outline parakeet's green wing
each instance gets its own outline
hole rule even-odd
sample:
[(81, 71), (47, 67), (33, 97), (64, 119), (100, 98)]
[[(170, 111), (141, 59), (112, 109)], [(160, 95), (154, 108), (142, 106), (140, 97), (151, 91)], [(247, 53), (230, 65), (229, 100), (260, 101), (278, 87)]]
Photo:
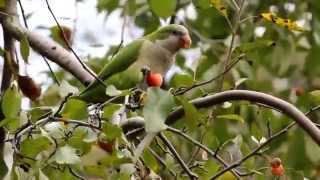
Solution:
[[(116, 74), (124, 71), (128, 69), (137, 59), (139, 55), (141, 47), (145, 39), (137, 39), (119, 50), (119, 51), (108, 64), (106, 64), (100, 72), (98, 76), (99, 78), (105, 82), (107, 79)], [(101, 83), (96, 80), (86, 88), (80, 95), (81, 98), (85, 100), (86, 99), (94, 98), (94, 96), (100, 97), (99, 96), (99, 94), (95, 94), (99, 91), (97, 90), (98, 86), (102, 86)]]
[(99, 78), (103, 79), (103, 80), (108, 78), (114, 74), (126, 70), (130, 65), (134, 63), (139, 55), (139, 52), (142, 45), (145, 40), (143, 39), (137, 39), (124, 47), (117, 53), (111, 61), (111, 62), (106, 65), (101, 71), (99, 74)]

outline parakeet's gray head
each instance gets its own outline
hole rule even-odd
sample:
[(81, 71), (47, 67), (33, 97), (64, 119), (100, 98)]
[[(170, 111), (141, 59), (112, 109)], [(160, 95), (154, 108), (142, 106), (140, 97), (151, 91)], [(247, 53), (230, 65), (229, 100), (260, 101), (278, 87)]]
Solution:
[(178, 51), (179, 49), (184, 48), (189, 48), (191, 44), (191, 39), (188, 31), (184, 26), (175, 24), (170, 24), (172, 25), (165, 26), (160, 28), (155, 32), (149, 35), (150, 38), (157, 44), (167, 49), (171, 52), (174, 53)]

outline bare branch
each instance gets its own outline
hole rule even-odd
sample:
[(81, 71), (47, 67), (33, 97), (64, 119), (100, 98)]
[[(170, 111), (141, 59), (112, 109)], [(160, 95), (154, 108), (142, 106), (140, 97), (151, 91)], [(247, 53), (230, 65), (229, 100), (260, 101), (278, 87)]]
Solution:
[[(47, 59), (42, 55), (41, 55), (43, 60), (44, 60), (54, 80), (57, 84), (59, 87), (60, 85), (60, 83), (58, 79), (50, 65)], [(21, 0), (18, 0), (19, 5), (20, 9), (23, 19), (24, 24), (27, 29), (29, 29), (27, 21), (24, 10), (23, 6), (21, 2)]]
[(219, 79), (219, 78), (223, 76), (231, 70), (245, 55), (246, 54), (241, 54), (237, 57), (236, 57), (234, 61), (223, 70), (225, 71), (223, 71), (217, 75), (210, 79), (209, 80), (194, 84), (188, 87), (182, 87), (177, 89), (174, 93), (174, 95), (180, 95), (185, 93), (193, 89), (198, 87), (203, 86), (212, 82)]
[[(230, 90), (226, 91), (207, 96), (207, 97), (200, 98), (190, 101), (196, 108), (204, 108), (223, 103), (227, 101), (244, 100), (250, 101), (250, 102), (263, 104), (274, 108), (279, 110), (286, 115), (291, 118), (310, 135), (315, 142), (320, 146), (320, 131), (312, 122), (312, 121), (293, 105), (279, 98), (263, 93), (254, 91), (246, 90)], [(184, 110), (181, 106), (167, 116), (166, 123), (167, 125), (173, 124), (177, 121), (184, 116)], [(125, 128), (130, 129), (130, 123), (124, 125), (127, 127)], [(135, 131), (135, 133), (139, 133), (139, 131)], [(141, 128), (140, 132), (143, 130)]]
[(167, 165), (163, 159), (152, 149), (149, 147), (147, 148), (154, 157), (158, 160), (161, 165), (168, 169), (168, 170), (173, 177), (176, 177), (177, 176), (175, 172), (171, 169), (167, 167)]
[(84, 69), (92, 76), (101, 84), (106, 87), (107, 87), (103, 81), (103, 80), (100, 79), (90, 68), (85, 65), (77, 54), (73, 49), (70, 44), (69, 40), (66, 39), (66, 35), (62, 27), (59, 23), (52, 10), (48, 1), (49, 0), (45, 0), (47, 7), (49, 11), (57, 25), (57, 26), (61, 33), (62, 31), (62, 37), (68, 49), (70, 50), (77, 60), (81, 65), (83, 69)]
[[(224, 167), (228, 167), (228, 164), (216, 153), (219, 151), (215, 151), (215, 152), (211, 150), (206, 146), (194, 139), (189, 136), (181, 131), (177, 129), (170, 127), (168, 127), (167, 130), (174, 133), (179, 135), (183, 137), (187, 140), (199, 147), (205, 151), (209, 154), (215, 159), (221, 163)], [(235, 170), (232, 170), (231, 168), (231, 172), (236, 176), (234, 177), (240, 178), (239, 174), (241, 174)]]
[[(51, 39), (52, 38), (45, 37), (35, 32), (30, 31), (20, 26), (18, 22), (10, 20), (12, 18), (5, 18), (8, 16), (0, 15), (0, 20), (3, 26), (3, 29), (11, 35), (18, 40), (22, 39), (23, 35), (27, 37), (31, 47), (36, 51), (42, 55), (43, 55), (53, 62), (57, 64), (64, 69), (69, 72), (81, 82), (82, 84), (87, 85), (95, 80), (93, 76), (87, 71), (83, 67), (77, 60), (73, 55), (60, 45)], [(16, 16), (16, 14), (10, 14), (10, 16)], [(14, 1), (16, 0), (8, 0), (8, 2)]]
[(163, 133), (159, 133), (159, 137), (168, 148), (170, 151), (174, 156), (184, 170), (188, 175), (190, 178), (191, 179), (196, 179), (199, 177), (191, 171), (185, 163), (180, 156), (176, 151), (174, 147), (170, 142), (164, 135)]
[(215, 179), (222, 175), (226, 172), (234, 168), (235, 168), (240, 165), (245, 161), (258, 153), (259, 149), (260, 150), (272, 141), (281, 135), (287, 132), (290, 128), (294, 126), (296, 124), (293, 122), (290, 124), (285, 128), (276, 133), (269, 138), (262, 144), (257, 147), (251, 152), (244, 157), (238, 161), (230, 165), (217, 173), (217, 174), (210, 178), (211, 179)]

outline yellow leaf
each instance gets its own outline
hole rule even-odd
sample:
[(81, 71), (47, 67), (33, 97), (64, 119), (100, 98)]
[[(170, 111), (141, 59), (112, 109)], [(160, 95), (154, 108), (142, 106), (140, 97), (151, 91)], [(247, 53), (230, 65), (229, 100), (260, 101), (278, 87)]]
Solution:
[(224, 5), (221, 0), (210, 0), (210, 2), (211, 6), (212, 6), (218, 10), (222, 15), (226, 17), (227, 15), (227, 10), (225, 6)]
[(218, 179), (221, 180), (236, 180), (237, 178), (229, 171), (225, 173)]
[(264, 19), (268, 21), (272, 22), (278, 25), (286, 28), (292, 31), (299, 31), (301, 32), (306, 31), (303, 27), (299, 26), (296, 22), (289, 19), (286, 19), (278, 17), (275, 14), (271, 13), (261, 13), (260, 16)]

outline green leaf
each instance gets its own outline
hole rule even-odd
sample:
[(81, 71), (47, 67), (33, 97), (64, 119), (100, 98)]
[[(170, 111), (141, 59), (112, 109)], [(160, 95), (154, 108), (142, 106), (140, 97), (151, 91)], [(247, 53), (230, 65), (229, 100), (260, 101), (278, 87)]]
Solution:
[(38, 121), (40, 117), (48, 113), (52, 112), (52, 109), (50, 107), (46, 107), (40, 106), (42, 107), (35, 107), (31, 109), (28, 111), (28, 115), (32, 116), (31, 117), (31, 120), (33, 123), (37, 121), (37, 119)]
[(101, 166), (97, 165), (99, 166), (84, 166), (84, 170), (86, 173), (86, 174), (95, 176), (100, 177), (104, 179), (107, 179), (107, 176), (105, 171), (105, 167)]
[(107, 167), (113, 166), (114, 167), (118, 167), (122, 164), (126, 163), (130, 163), (131, 161), (131, 159), (127, 157), (120, 157), (120, 156), (116, 154), (112, 154), (112, 155), (106, 157), (99, 161), (101, 162), (98, 162), (102, 165), (103, 165)]
[(137, 15), (134, 20), (136, 25), (141, 28), (144, 29), (144, 33), (145, 35), (153, 32), (160, 26), (160, 19), (153, 14), (151, 13), (140, 13), (142, 14)]
[(209, 0), (194, 0), (192, 1), (195, 6), (195, 7), (199, 8), (198, 7), (202, 9), (206, 9), (210, 8), (210, 4)]
[(108, 123), (110, 122), (105, 122), (103, 125), (102, 130), (105, 135), (107, 140), (110, 141), (115, 139), (116, 138), (120, 137), (122, 133), (122, 129), (118, 126), (114, 124)]
[(135, 1), (137, 0), (131, 0), (127, 2), (128, 4), (128, 13), (130, 16), (134, 16), (137, 8), (136, 2)]
[(1, 104), (2, 109), (3, 113), (6, 118), (15, 118), (19, 116), (19, 112), (21, 108), (21, 96), (16, 86), (11, 86), (13, 87), (8, 88), (5, 92), (2, 99)]
[(23, 35), (20, 42), (20, 52), (23, 59), (26, 63), (28, 63), (28, 59), (30, 52), (30, 46), (26, 35)]
[(227, 10), (222, 1), (223, 0), (210, 0), (210, 4), (217, 9), (220, 13), (222, 15), (226, 17), (227, 17)]
[(130, 91), (129, 90), (125, 90), (121, 91), (117, 89), (116, 88), (114, 85), (109, 85), (106, 89), (106, 94), (109, 96), (125, 96), (130, 94)]
[(307, 137), (305, 138), (306, 146), (305, 144), (306, 150), (306, 154), (309, 158), (312, 163), (313, 161), (313, 164), (316, 164), (320, 162), (320, 149), (319, 147), (311, 138)]
[(77, 128), (77, 129), (73, 131), (72, 135), (73, 136), (69, 138), (67, 142), (68, 144), (69, 145), (78, 150), (81, 154), (85, 154), (89, 152), (91, 148), (91, 144), (87, 142), (84, 141), (84, 137), (85, 139), (88, 133), (85, 129), (83, 129)]
[[(209, 52), (207, 52), (207, 55), (203, 55), (197, 60), (198, 64), (196, 70), (196, 79), (199, 80), (204, 80), (204, 77), (208, 71), (212, 72), (212, 67), (217, 63), (217, 59), (218, 59), (216, 56)], [(210, 78), (212, 78), (212, 74), (209, 74)]]
[(268, 47), (272, 47), (276, 45), (275, 41), (264, 39), (259, 39), (253, 42), (242, 43), (242, 44), (234, 49), (232, 53), (232, 57), (234, 58), (244, 53), (246, 54), (253, 51), (260, 49), (266, 48)]
[(311, 168), (312, 165), (311, 164), (306, 162), (307, 157), (306, 152), (306, 144), (304, 131), (302, 129), (296, 128), (293, 133), (288, 145), (288, 152), (286, 153), (287, 157), (287, 160), (286, 160), (288, 167), (290, 167), (294, 169), (299, 169), (301, 170)]
[(15, 120), (15, 121), (18, 119), (10, 118), (6, 118), (0, 121), (0, 127), (7, 125), (10, 121)]
[(177, 1), (175, 0), (149, 0), (148, 2), (151, 9), (157, 16), (164, 18), (166, 18), (174, 14), (177, 5)]
[(62, 116), (66, 118), (80, 120), (84, 120), (88, 118), (88, 113), (87, 106), (86, 102), (76, 99), (69, 99), (66, 103), (64, 107), (62, 112)]
[(23, 155), (30, 158), (35, 158), (39, 153), (48, 149), (51, 145), (52, 144), (48, 138), (44, 137), (37, 137), (39, 138), (31, 139), (27, 139), (22, 142), (21, 147), (21, 151), (22, 155)]
[(207, 160), (203, 166), (203, 167), (206, 171), (205, 174), (203, 170), (201, 170), (199, 174), (200, 174), (202, 180), (203, 179), (210, 179), (211, 175), (212, 176), (219, 170), (220, 166), (212, 160), (208, 160), (208, 162)]
[(203, 118), (202, 119), (201, 115), (195, 107), (194, 105), (189, 102), (188, 101), (187, 99), (182, 96), (178, 96), (180, 97), (175, 98), (180, 102), (184, 109), (186, 118), (188, 120), (184, 123), (191, 129), (193, 129), (197, 128), (198, 124), (200, 124), (201, 123)]
[(59, 94), (61, 97), (65, 97), (69, 94), (71, 93), (73, 94), (77, 94), (79, 91), (77, 87), (70, 85), (67, 81), (63, 80), (61, 83), (61, 85), (59, 87)]
[(58, 148), (53, 158), (59, 164), (79, 164), (81, 161), (79, 156), (77, 155), (76, 150), (76, 149), (68, 145), (65, 145), (65, 146)]
[[(5, 50), (4, 52), (4, 50), (1, 46), (0, 48), (0, 56), (3, 57), (4, 57)], [(1, 6), (1, 5), (0, 4), (0, 6)]]
[(234, 87), (235, 85), (235, 89), (236, 88), (243, 83), (249, 79), (247, 78), (241, 78), (236, 81)]
[(170, 82), (170, 87), (176, 88), (183, 87), (191, 86), (193, 83), (193, 79), (190, 75), (186, 74), (175, 74), (172, 78)]
[(71, 173), (69, 168), (67, 167), (62, 166), (62, 168), (58, 170), (57, 169), (56, 167), (49, 166), (45, 166), (44, 170), (43, 168), (42, 170), (45, 175), (51, 180), (60, 180), (58, 179), (65, 180), (79, 180), (79, 178), (75, 176)]
[(319, 76), (320, 74), (320, 61), (318, 60), (320, 57), (320, 45), (316, 45), (312, 46), (308, 53), (304, 66), (304, 73), (309, 76)]
[(8, 168), (3, 158), (3, 156), (1, 156), (0, 159), (0, 178), (3, 179), (4, 179), (4, 178), (6, 175), (8, 171)]
[(147, 96), (145, 105), (143, 109), (143, 115), (145, 119), (145, 126), (146, 132), (159, 132), (167, 128), (167, 126), (165, 123), (167, 116), (170, 112), (174, 106), (174, 99), (171, 93), (167, 91), (165, 91), (157, 87), (151, 87), (153, 88), (148, 88), (147, 92)]
[(106, 94), (109, 96), (117, 96), (121, 94), (121, 91), (117, 89), (116, 88), (114, 85), (109, 85), (106, 89)]
[(11, 172), (10, 177), (11, 180), (20, 180), (17, 174), (16, 170), (16, 166), (13, 164), (11, 168)]
[(222, 119), (233, 120), (238, 121), (242, 123), (244, 123), (244, 119), (240, 116), (236, 114), (228, 114), (226, 115), (218, 115), (217, 118)]
[(316, 103), (319, 104), (320, 102), (320, 90), (313, 90), (315, 91), (311, 91), (310, 94), (312, 96), (311, 100)]
[(14, 133), (19, 127), (20, 126), (20, 122), (18, 118), (6, 118), (1, 121), (0, 122), (0, 127), (5, 126), (5, 127), (10, 133)]
[(103, 118), (109, 120), (111, 119), (113, 115), (121, 106), (122, 105), (116, 104), (111, 104), (109, 105), (104, 107), (103, 110), (104, 114), (103, 112)]
[(145, 151), (144, 150), (143, 155), (142, 157), (145, 164), (145, 165), (155, 172), (158, 172), (160, 169), (159, 165), (157, 160), (150, 151)]
[(0, 8), (3, 9), (5, 8), (6, 1), (4, 0), (0, 0)]
[(99, 13), (106, 10), (106, 12), (107, 10), (109, 14), (110, 13), (116, 9), (117, 8), (119, 4), (119, 0), (99, 0), (97, 4), (97, 9)]

